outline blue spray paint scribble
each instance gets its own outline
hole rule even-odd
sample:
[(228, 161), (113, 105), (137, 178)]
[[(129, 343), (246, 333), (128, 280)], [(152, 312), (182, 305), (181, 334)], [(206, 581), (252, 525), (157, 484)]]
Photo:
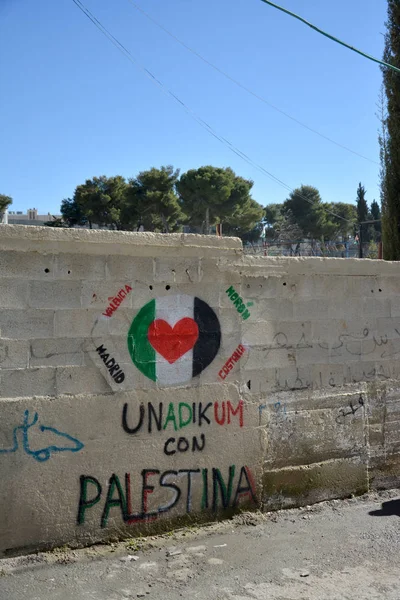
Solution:
[(48, 427), (43, 425), (39, 425), (39, 430), (42, 432), (50, 432), (71, 442), (76, 445), (74, 447), (66, 446), (56, 446), (52, 445), (38, 450), (32, 450), (29, 444), (28, 433), (29, 429), (37, 423), (39, 417), (37, 412), (35, 412), (31, 423), (29, 423), (29, 410), (24, 411), (24, 417), (23, 424), (15, 427), (13, 431), (13, 439), (14, 443), (12, 448), (8, 449), (0, 449), (0, 454), (7, 454), (14, 453), (18, 450), (19, 446), (17, 434), (18, 430), (22, 430), (23, 449), (28, 455), (33, 457), (37, 462), (45, 462), (51, 457), (51, 453), (71, 451), (69, 452), (79, 452), (84, 446), (84, 444), (75, 438), (52, 427)]

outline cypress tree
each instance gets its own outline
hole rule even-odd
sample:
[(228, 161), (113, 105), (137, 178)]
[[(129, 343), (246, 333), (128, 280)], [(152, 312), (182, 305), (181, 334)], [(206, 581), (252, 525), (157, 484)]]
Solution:
[[(385, 260), (400, 260), (400, 74), (391, 69), (382, 67), (383, 80), (386, 97), (387, 111), (382, 121), (382, 131), (380, 136), (381, 156), (381, 166), (382, 234), (383, 241), (384, 255)], [(388, 17), (386, 25), (384, 61), (400, 68), (400, 0), (388, 0)]]

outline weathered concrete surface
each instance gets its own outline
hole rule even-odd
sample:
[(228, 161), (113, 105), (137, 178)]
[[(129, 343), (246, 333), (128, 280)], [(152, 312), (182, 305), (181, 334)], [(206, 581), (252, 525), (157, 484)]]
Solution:
[(219, 517), (246, 506), (281, 508), (399, 485), (400, 265), (381, 261), (304, 258), (244, 258), (240, 241), (232, 238), (3, 226), (0, 235), (0, 557), (66, 543), (79, 545), (156, 530), (184, 522)]
[(398, 573), (400, 546), (399, 524), (400, 508), (399, 490), (346, 501), (332, 501), (298, 510), (282, 511), (265, 515), (247, 514), (195, 531), (186, 529), (167, 536), (136, 540), (110, 547), (99, 546), (76, 552), (62, 551), (4, 560), (0, 566), (0, 597), (9, 600), (122, 600), (145, 598), (152, 600), (179, 600), (183, 597), (205, 600), (397, 600), (400, 596), (400, 579)]

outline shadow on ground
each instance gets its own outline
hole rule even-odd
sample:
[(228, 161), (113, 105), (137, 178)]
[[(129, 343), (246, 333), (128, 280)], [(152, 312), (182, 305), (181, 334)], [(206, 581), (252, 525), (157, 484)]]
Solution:
[(391, 500), (383, 503), (381, 509), (368, 512), (369, 516), (400, 516), (400, 499)]

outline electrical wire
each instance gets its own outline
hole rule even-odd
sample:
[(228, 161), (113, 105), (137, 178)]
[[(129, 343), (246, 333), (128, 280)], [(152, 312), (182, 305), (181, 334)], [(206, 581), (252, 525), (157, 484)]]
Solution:
[(380, 65), (393, 70), (398, 73), (400, 73), (400, 69), (392, 64), (385, 62), (370, 55), (352, 46), (319, 28), (306, 20), (302, 17), (283, 7), (278, 5), (273, 2), (269, 0), (260, 0), (263, 2), (293, 17), (329, 39), (357, 53), (365, 58), (379, 64)]
[(134, 8), (157, 26), (178, 43), (205, 63), (219, 73), (239, 87), (254, 97), (268, 106), (304, 128), (326, 140), (339, 147), (357, 156), (374, 164), (379, 165), (378, 162), (359, 153), (327, 136), (315, 129), (302, 122), (273, 104), (249, 88), (217, 66), (208, 60), (198, 52), (189, 46), (150, 15), (132, 0), (127, 0)]
[[(185, 111), (190, 116), (202, 127), (215, 138), (230, 149), (235, 154), (250, 165), (255, 168), (286, 189), (291, 192), (295, 191), (290, 186), (281, 180), (257, 163), (226, 139), (220, 135), (172, 92), (144, 66), (136, 59), (133, 55), (91, 12), (80, 0), (72, 0), (74, 3), (86, 16), (128, 60), (143, 71), (147, 77), (161, 89), (165, 95), (172, 97)], [(352, 223), (353, 222), (323, 207), (326, 212), (346, 222)], [(301, 194), (297, 195), (313, 206), (313, 202)]]

